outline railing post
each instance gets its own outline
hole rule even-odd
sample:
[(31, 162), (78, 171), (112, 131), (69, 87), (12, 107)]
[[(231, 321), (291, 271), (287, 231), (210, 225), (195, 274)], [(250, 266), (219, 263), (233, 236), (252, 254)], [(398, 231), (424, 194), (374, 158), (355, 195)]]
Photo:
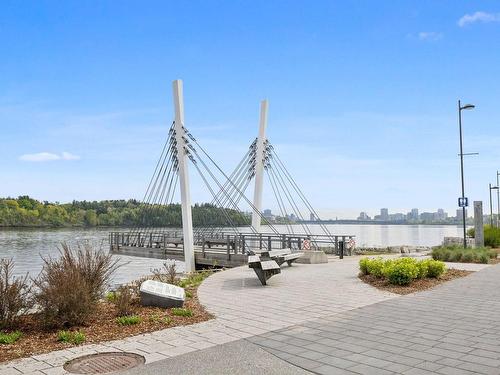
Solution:
[(297, 238), (298, 250), (301, 250), (302, 248), (302, 239), (299, 237)]
[(165, 233), (163, 235), (163, 246), (166, 250), (167, 246), (167, 237)]
[(335, 255), (338, 255), (339, 253), (338, 237), (339, 236), (334, 236), (334, 241)]
[(241, 239), (242, 241), (241, 245), (242, 247), (242, 253), (245, 253), (245, 243), (246, 245), (245, 237), (243, 234)]
[(271, 236), (268, 236), (268, 249), (266, 250), (271, 251), (272, 249), (272, 241)]
[(230, 235), (227, 235), (227, 259), (228, 261), (231, 260), (230, 247)]
[(140, 247), (141, 245), (141, 234), (139, 231), (137, 234), (137, 247)]
[(260, 233), (259, 236), (259, 249), (262, 250), (262, 233)]
[(203, 258), (207, 257), (205, 255), (205, 238), (206, 237), (202, 236), (202, 256)]
[(284, 249), (286, 248), (286, 235), (283, 234), (282, 236), (282, 240), (281, 241), (282, 243), (281, 246), (282, 244), (281, 248)]

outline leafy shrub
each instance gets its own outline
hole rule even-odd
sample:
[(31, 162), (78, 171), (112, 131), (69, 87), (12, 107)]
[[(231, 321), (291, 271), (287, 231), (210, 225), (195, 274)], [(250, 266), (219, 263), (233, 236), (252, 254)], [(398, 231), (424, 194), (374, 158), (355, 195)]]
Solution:
[(8, 333), (0, 332), (0, 344), (12, 344), (16, 342), (22, 335), (23, 334), (19, 331), (13, 331), (15, 332)]
[(376, 277), (383, 277), (384, 275), (384, 267), (385, 263), (383, 259), (381, 258), (368, 258), (366, 265), (367, 273), (368, 275), (372, 275)]
[(120, 325), (125, 325), (123, 326), (129, 325), (133, 325), (137, 324), (141, 322), (141, 318), (140, 317), (136, 315), (131, 315), (133, 316), (121, 316), (116, 319), (117, 323)]
[(188, 317), (192, 317), (193, 315), (193, 314), (192, 310), (184, 308), (172, 308), (171, 311), (172, 315), (177, 316)]
[(485, 246), (489, 246), (495, 248), (500, 247), (500, 228), (493, 227), (489, 225), (485, 225), (484, 228), (484, 240)]
[(14, 263), (12, 259), (0, 259), (0, 327), (10, 327), (14, 326), (19, 315), (27, 310), (30, 304), (30, 286), (28, 283), (28, 276), (16, 278), (13, 277), (13, 271)]
[(113, 303), (115, 301), (116, 297), (116, 293), (115, 291), (111, 291), (106, 293), (105, 297), (107, 301)]
[(465, 249), (462, 247), (454, 245), (455, 246), (438, 247), (433, 249), (431, 254), (433, 259), (438, 260), (452, 262), (460, 262), (483, 263), (488, 263), (490, 259), (498, 257), (496, 251), (484, 247), (476, 248), (467, 248)]
[(362, 275), (368, 275), (369, 273), (368, 269), (368, 265), (370, 261), (370, 259), (365, 257), (365, 258), (360, 259), (359, 264), (360, 271)]
[(90, 245), (79, 246), (75, 252), (68, 245), (64, 244), (60, 250), (61, 257), (57, 259), (48, 258), (43, 260), (44, 266), (38, 278), (33, 281), (38, 290), (35, 296), (35, 301), (40, 307), (45, 324), (51, 326), (60, 326), (69, 327), (84, 324), (94, 312), (98, 301), (104, 293), (106, 287), (113, 273), (118, 267), (117, 260), (113, 260), (110, 254), (93, 250)]
[(134, 302), (135, 296), (133, 292), (130, 287), (126, 286), (120, 286), (116, 292), (114, 292), (113, 302), (116, 307), (118, 316), (123, 316), (132, 315), (135, 310)]
[(85, 342), (85, 336), (83, 332), (78, 331), (74, 331), (74, 332), (70, 331), (62, 330), (64, 331), (59, 331), (57, 337), (58, 341), (71, 344), (78, 345), (84, 342)]
[(422, 279), (428, 277), (429, 272), (428, 265), (428, 261), (426, 260), (422, 261), (420, 261), (416, 263), (418, 271), (417, 278)]
[(427, 271), (427, 276), (431, 278), (437, 278), (441, 276), (446, 271), (446, 267), (444, 263), (441, 261), (439, 261), (431, 259), (427, 259), (422, 262), (427, 264), (427, 268), (428, 272)]
[(413, 280), (417, 278), (419, 274), (419, 269), (417, 265), (415, 260), (410, 258), (403, 258), (392, 262), (389, 266), (385, 268), (385, 275), (391, 284), (400, 285), (406, 285), (410, 284)]

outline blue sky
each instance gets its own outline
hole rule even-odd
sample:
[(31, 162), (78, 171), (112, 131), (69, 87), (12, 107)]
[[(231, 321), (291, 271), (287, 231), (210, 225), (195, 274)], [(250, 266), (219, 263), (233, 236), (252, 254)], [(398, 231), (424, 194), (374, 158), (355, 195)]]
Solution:
[[(496, 170), (500, 168), (500, 85), (500, 4), (496, 1), (452, 1), (193, 1), (97, 2), (3, 1), (0, 7), (0, 196), (27, 194), (43, 200), (142, 198), (173, 116), (171, 81), (183, 78), (185, 91), (186, 125), (227, 171), (232, 170), (257, 132), (260, 99), (268, 98), (270, 102), (268, 137), (312, 202), (324, 217), (355, 217), (362, 209), (374, 215), (382, 206), (394, 211), (411, 209), (434, 210), (440, 207), (454, 213), (460, 190), (458, 150), (457, 99), (476, 104), (476, 110), (464, 113), (464, 151), (481, 153), (465, 160), (466, 195), (487, 205), (489, 182), (494, 182)], [(207, 201), (210, 195), (193, 175), (193, 201)], [(267, 185), (264, 206), (276, 209)]]

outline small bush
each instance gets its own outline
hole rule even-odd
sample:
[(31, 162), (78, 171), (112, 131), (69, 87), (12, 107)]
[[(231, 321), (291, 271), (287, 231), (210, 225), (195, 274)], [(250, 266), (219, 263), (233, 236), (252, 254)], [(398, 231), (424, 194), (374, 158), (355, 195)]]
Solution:
[(172, 315), (177, 316), (188, 317), (192, 317), (193, 315), (193, 314), (192, 310), (184, 308), (172, 308), (171, 311)]
[(120, 286), (116, 292), (114, 292), (113, 302), (117, 310), (118, 316), (123, 316), (132, 315), (135, 310), (134, 302), (135, 296), (133, 292), (130, 287), (126, 286)]
[(151, 271), (153, 274), (153, 280), (154, 280), (170, 284), (177, 285), (178, 281), (177, 274), (177, 268), (175, 263), (170, 263), (164, 262), (162, 268), (156, 269), (152, 269)]
[(14, 263), (12, 259), (0, 259), (0, 327), (11, 327), (15, 325), (17, 318), (29, 308), (30, 304), (30, 287), (28, 283), (28, 276), (16, 278), (13, 277), (13, 271)]
[(186, 290), (185, 293), (186, 298), (191, 298), (193, 297), (193, 293), (189, 291)]
[(500, 228), (493, 227), (489, 225), (485, 225), (484, 228), (484, 240), (485, 246), (489, 246), (495, 248), (500, 247)]
[(75, 252), (68, 245), (62, 244), (60, 251), (61, 256), (57, 259), (43, 259), (44, 266), (38, 278), (33, 281), (38, 291), (35, 295), (35, 302), (39, 305), (46, 325), (68, 327), (84, 324), (94, 312), (98, 301), (102, 296), (112, 275), (118, 267), (117, 260), (113, 260), (111, 254), (93, 250), (90, 245), (79, 246)]
[(360, 259), (359, 264), (360, 271), (362, 275), (368, 275), (369, 273), (368, 269), (368, 265), (370, 261), (370, 258), (365, 258), (367, 257)]
[(16, 342), (22, 335), (23, 334), (19, 331), (13, 331), (15, 332), (8, 333), (0, 332), (0, 344), (12, 344)]
[(418, 269), (418, 273), (417, 278), (422, 279), (428, 277), (429, 270), (428, 267), (428, 262), (426, 261), (420, 261), (416, 263)]
[(61, 342), (77, 345), (81, 344), (86, 341), (84, 340), (86, 339), (84, 333), (83, 333), (79, 331), (73, 331), (75, 332), (70, 331), (62, 330), (64, 331), (59, 331), (57, 336), (57, 340)]
[(431, 254), (433, 259), (448, 262), (487, 263), (489, 262), (489, 260), (497, 257), (496, 251), (484, 247), (476, 248), (465, 248), (458, 246), (454, 246), (450, 246), (434, 248)]
[(107, 301), (113, 303), (115, 301), (116, 297), (116, 293), (115, 291), (111, 291), (107, 293), (106, 293), (105, 297)]
[(368, 260), (367, 266), (367, 270), (368, 274), (381, 278), (384, 274), (384, 266), (385, 264), (383, 259), (381, 258), (373, 258)]
[(430, 259), (422, 261), (427, 264), (427, 269), (428, 271), (427, 276), (431, 278), (437, 278), (441, 276), (446, 271), (446, 267), (444, 263), (444, 262), (431, 259)]
[(417, 265), (415, 260), (410, 258), (403, 258), (393, 262), (389, 266), (385, 268), (385, 275), (391, 284), (398, 285), (406, 285), (410, 284), (413, 280), (417, 278), (419, 273), (419, 269)]
[(117, 318), (116, 320), (119, 325), (127, 326), (128, 325), (133, 325), (137, 324), (141, 322), (141, 318), (140, 317), (136, 315), (131, 315), (133, 316), (122, 316)]

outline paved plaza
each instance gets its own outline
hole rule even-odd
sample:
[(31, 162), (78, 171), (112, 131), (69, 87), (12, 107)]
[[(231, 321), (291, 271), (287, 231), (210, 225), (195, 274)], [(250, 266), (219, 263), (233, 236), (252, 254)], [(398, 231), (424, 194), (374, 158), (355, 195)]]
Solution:
[[(81, 355), (107, 351), (125, 351), (138, 353), (146, 357), (146, 366), (131, 370), (130, 374), (155, 374), (163, 368), (172, 374), (239, 374), (263, 373), (376, 374), (402, 373), (407, 374), (468, 374), (473, 373), (500, 374), (500, 287), (500, 266), (471, 266), (480, 271), (465, 278), (455, 280), (428, 291), (406, 296), (399, 296), (378, 290), (361, 282), (356, 276), (358, 256), (342, 260), (332, 259), (329, 264), (283, 266), (282, 273), (270, 279), (268, 286), (262, 287), (251, 269), (241, 267), (214, 274), (199, 287), (199, 299), (217, 319), (189, 326), (179, 327), (95, 345), (85, 345), (11, 362), (0, 366), (0, 375), (23, 374), (44, 375), (65, 373), (62, 366), (65, 361)], [(183, 372), (182, 363), (190, 363)], [(212, 363), (206, 358), (215, 358)]]

